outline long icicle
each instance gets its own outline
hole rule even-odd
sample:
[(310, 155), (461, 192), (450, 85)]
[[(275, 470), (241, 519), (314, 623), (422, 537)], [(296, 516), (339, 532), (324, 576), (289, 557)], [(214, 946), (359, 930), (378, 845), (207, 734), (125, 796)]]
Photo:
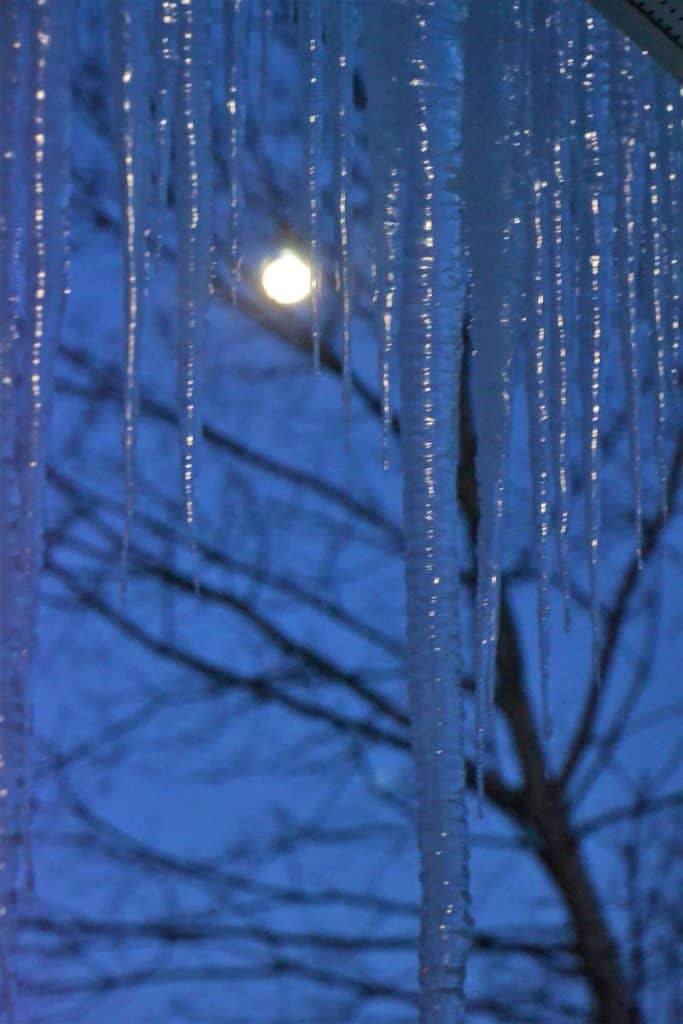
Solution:
[(571, 262), (568, 256), (571, 238), (571, 214), (569, 194), (571, 175), (571, 144), (569, 128), (574, 113), (571, 102), (575, 69), (573, 19), (563, 0), (552, 0), (549, 15), (549, 35), (547, 43), (551, 57), (554, 82), (549, 99), (552, 153), (551, 188), (552, 224), (552, 316), (554, 326), (551, 349), (551, 368), (552, 412), (550, 421), (554, 476), (555, 512), (554, 516), (560, 585), (563, 604), (565, 631), (570, 627), (569, 522), (570, 515), (568, 430), (569, 414), (568, 326), (571, 322)]
[(535, 252), (532, 291), (533, 307), (530, 311), (529, 334), (526, 357), (526, 387), (530, 438), (531, 464), (537, 563), (537, 615), (541, 680), (542, 720), (544, 733), (547, 738), (552, 730), (549, 695), (550, 533), (550, 452), (547, 364), (547, 330), (548, 326), (547, 303), (547, 277), (546, 270), (547, 242), (544, 232), (544, 206), (547, 199), (547, 181), (537, 178), (533, 184), (533, 205), (530, 217)]
[[(27, 680), (36, 643), (35, 631), (44, 548), (45, 483), (47, 470), (48, 428), (52, 402), (54, 367), (65, 304), (67, 248), (65, 232), (67, 226), (68, 162), (66, 135), (69, 126), (70, 94), (69, 30), (72, 24), (73, 7), (70, 0), (33, 0), (28, 11), (28, 147), (25, 270), (25, 362), (22, 369), (30, 390), (30, 401), (19, 424), (20, 486), (24, 533), (23, 546), (24, 552)], [(32, 889), (33, 877), (29, 840), (30, 794), (29, 771), (30, 707), (27, 688), (24, 693), (21, 831), (26, 886)]]
[(368, 100), (367, 116), (368, 138), (373, 184), (371, 199), (372, 215), (372, 245), (374, 256), (374, 300), (379, 312), (379, 371), (382, 417), (382, 460), (385, 470), (389, 465), (389, 442), (393, 425), (392, 392), (392, 360), (401, 304), (402, 272), (402, 227), (405, 192), (397, 145), (392, 126), (401, 114), (396, 102), (396, 90), (392, 85), (394, 75), (391, 48), (387, 43), (387, 35), (392, 29), (382, 20), (385, 13), (383, 6), (371, 4), (363, 10), (365, 37), (378, 41), (367, 64)]
[(604, 98), (599, 87), (606, 70), (599, 67), (603, 54), (598, 51), (605, 26), (592, 15), (585, 15), (582, 36), (581, 101), (585, 167), (588, 183), (587, 199), (582, 204), (579, 261), (580, 259), (584, 314), (581, 322), (583, 379), (581, 383), (584, 425), (583, 443), (586, 492), (586, 530), (588, 545), (588, 560), (593, 674), (597, 683), (599, 676), (600, 615), (598, 581), (598, 566), (600, 531), (600, 485), (601, 367), (603, 344), (603, 291), (606, 268), (604, 258), (605, 239), (603, 229), (603, 177), (600, 108)]
[(146, 262), (146, 229), (145, 220), (148, 195), (145, 186), (147, 168), (144, 158), (145, 137), (147, 133), (148, 85), (145, 70), (145, 35), (144, 8), (133, 0), (113, 0), (109, 7), (109, 20), (112, 74), (112, 91), (115, 108), (114, 127), (123, 220), (122, 239), (124, 270), (124, 423), (123, 440), (126, 493), (122, 552), (122, 590), (125, 590), (129, 544), (135, 505), (135, 466), (139, 399), (138, 368), (144, 305)]
[(460, 564), (455, 494), (459, 449), (459, 403), (465, 280), (462, 255), (460, 200), (455, 183), (460, 180), (463, 34), (466, 3), (454, 5), (448, 0), (417, 0), (382, 3), (378, 0), (396, 48), (393, 66), (399, 84), (401, 117), (394, 125), (403, 152), (406, 177), (406, 276), (399, 337), (406, 558), (409, 697), (417, 784), (422, 893), (420, 953), (420, 1011), (422, 1024), (461, 1024), (464, 1020), (464, 977), (469, 938), (467, 838), (459, 612)]
[(25, 656), (25, 617), (21, 604), (22, 583), (21, 562), (22, 545), (18, 471), (18, 422), (22, 383), (19, 370), (20, 276), (16, 272), (23, 216), (17, 197), (22, 195), (17, 183), (26, 177), (20, 164), (23, 149), (17, 143), (26, 91), (21, 85), (21, 65), (25, 63), (24, 49), (18, 44), (21, 37), (18, 0), (0, 6), (0, 537), (0, 725), (0, 786), (3, 795), (0, 801), (0, 910), (3, 925), (0, 931), (0, 998), (10, 1021), (14, 1020), (15, 989), (11, 964), (16, 930), (16, 898), (19, 869), (18, 845), (21, 768), (24, 694), (27, 683), (27, 660)]
[[(513, 7), (513, 27), (506, 33), (507, 21), (502, 2), (491, 3), (484, 23), (472, 9), (465, 34), (465, 87), (463, 135), (463, 200), (467, 248), (471, 275), (470, 312), (472, 417), (476, 439), (476, 470), (480, 512), (477, 533), (477, 588), (475, 602), (475, 714), (478, 809), (483, 809), (485, 753), (492, 730), (492, 717), (487, 713), (488, 693), (493, 689), (501, 584), (501, 553), (505, 468), (510, 416), (512, 345), (510, 284), (518, 289), (517, 226), (509, 212), (516, 207), (514, 189), (518, 168), (511, 126), (519, 112), (520, 95), (519, 40), (519, 2)], [(490, 61), (504, 63), (503, 82), (490, 75)]]
[(663, 117), (659, 108), (660, 99), (654, 87), (652, 93), (646, 97), (643, 104), (647, 127), (647, 182), (649, 259), (651, 267), (650, 320), (652, 337), (654, 344), (656, 375), (655, 455), (660, 493), (660, 508), (663, 515), (667, 515), (667, 466), (665, 444), (667, 417), (667, 384), (665, 317), (665, 273), (664, 244), (662, 220), (662, 203), (664, 196), (662, 162), (662, 133), (659, 129)]
[(68, 5), (54, 0), (33, 0), (28, 7), (28, 83), (29, 105), (26, 130), (28, 134), (27, 162), (28, 190), (25, 236), (26, 363), (24, 367), (30, 390), (30, 399), (19, 429), (22, 449), (22, 502), (27, 520), (26, 529), (30, 591), (36, 594), (43, 553), (43, 518), (46, 440), (46, 426), (50, 412), (53, 366), (64, 299), (63, 267), (65, 258), (63, 190), (65, 178), (62, 165), (65, 154), (60, 132), (67, 107), (66, 72), (62, 20), (68, 11)]
[(2, 724), (0, 754), (0, 900), (3, 922), (0, 955), (0, 989), (9, 1020), (13, 1016), (14, 994), (11, 969), (18, 895), (34, 887), (30, 842), (30, 678), (35, 649), (39, 583), (42, 570), (47, 438), (52, 393), (53, 365), (64, 306), (66, 246), (67, 145), (63, 137), (69, 121), (69, 66), (67, 36), (72, 7), (68, 1), (38, 0), (23, 4), (9, 0), (0, 11), (0, 37), (3, 46), (0, 91), (2, 127), (0, 183), (0, 672), (0, 720)]
[(352, 306), (351, 283), (351, 246), (350, 241), (351, 219), (350, 213), (352, 157), (353, 69), (352, 56), (353, 10), (350, 0), (335, 0), (329, 7), (327, 48), (329, 53), (328, 66), (331, 70), (333, 106), (332, 115), (336, 122), (335, 141), (334, 191), (337, 225), (342, 315), (342, 381), (344, 434), (348, 444), (351, 413), (351, 320)]
[(681, 224), (681, 184), (683, 180), (679, 151), (680, 91), (678, 83), (667, 82), (665, 139), (666, 143), (666, 176), (668, 196), (667, 212), (665, 218), (668, 236), (670, 286), (669, 333), (669, 389), (671, 397), (671, 418), (674, 423), (680, 422), (680, 391), (678, 385), (680, 350), (680, 336), (682, 320), (683, 282), (683, 228)]
[[(510, 362), (500, 386), (509, 390), (501, 396), (511, 406), (516, 344), (528, 329), (528, 312), (526, 271), (530, 264), (529, 248), (530, 242), (529, 232), (525, 226), (528, 207), (528, 107), (527, 103), (528, 75), (528, 30), (529, 0), (514, 0), (507, 19), (504, 43), (505, 63), (503, 94), (505, 131), (504, 144), (504, 158), (507, 168), (505, 195), (507, 214), (504, 242), (506, 266), (502, 325), (509, 335)], [(494, 564), (496, 589), (492, 591), (488, 609), (488, 635), (486, 639), (486, 663), (484, 667), (483, 721), (478, 729), (479, 745), (495, 742), (496, 654), (499, 624), (502, 560), (502, 547), (499, 566)], [(500, 464), (496, 503), (498, 543), (502, 543), (505, 461)], [(481, 801), (483, 794), (483, 775), (484, 763), (483, 756), (478, 766), (478, 787)]]
[(321, 241), (322, 195), (321, 177), (323, 148), (323, 62), (322, 0), (300, 0), (298, 11), (300, 20), (299, 35), (306, 85), (306, 172), (308, 199), (309, 240), (311, 272), (311, 315), (314, 371), (319, 373), (321, 365), (321, 338), (320, 307), (322, 284), (322, 250)]
[(174, 119), (175, 159), (174, 179), (178, 244), (178, 384), (180, 411), (182, 458), (182, 489), (185, 518), (189, 531), (194, 556), (196, 552), (196, 472), (197, 454), (203, 433), (198, 392), (200, 363), (209, 293), (211, 235), (210, 216), (210, 103), (206, 78), (208, 43), (208, 0), (180, 0), (179, 12), (180, 46)]
[(537, 564), (537, 620), (541, 681), (542, 724), (545, 736), (549, 736), (552, 728), (549, 700), (549, 631), (551, 566), (550, 535), (551, 514), (550, 497), (551, 478), (549, 412), (549, 340), (550, 310), (549, 275), (550, 247), (548, 238), (550, 198), (549, 194), (550, 148), (550, 114), (547, 103), (548, 87), (544, 63), (545, 8), (534, 4), (529, 11), (527, 41), (531, 51), (528, 67), (531, 78), (531, 103), (527, 171), (530, 195), (527, 216), (529, 271), (528, 329), (526, 343), (526, 391), (529, 427), (535, 545)]
[(246, 82), (247, 32), (249, 9), (249, 0), (225, 0), (223, 12), (225, 55), (225, 102), (227, 117), (229, 156), (229, 226), (228, 239), (230, 292), (232, 304), (236, 305), (241, 272), (241, 229), (243, 206), (243, 168), (246, 116)]
[[(677, 277), (677, 309), (676, 318), (679, 330), (672, 330), (671, 340), (671, 352), (670, 387), (672, 396), (673, 416), (674, 423), (681, 423), (681, 389), (680, 385), (681, 365), (681, 349), (680, 328), (683, 323), (683, 230), (679, 214), (672, 226), (675, 233), (677, 261), (676, 269)], [(676, 85), (673, 94), (672, 138), (673, 142), (672, 148), (675, 154), (676, 179), (673, 188), (678, 212), (683, 208), (683, 161), (679, 147), (676, 143), (683, 128), (683, 86)]]
[(403, 197), (400, 168), (396, 165), (391, 168), (389, 179), (389, 188), (385, 198), (384, 235), (386, 246), (386, 285), (382, 294), (382, 312), (380, 358), (380, 372), (382, 419), (382, 463), (385, 470), (389, 468), (389, 441), (393, 425), (392, 390), (392, 360), (396, 334), (398, 327), (403, 273), (401, 256), (402, 244)]
[(635, 176), (635, 160), (638, 134), (637, 89), (634, 62), (637, 54), (632, 43), (624, 37), (614, 35), (612, 63), (614, 78), (613, 90), (615, 105), (618, 168), (622, 185), (617, 194), (615, 249), (616, 274), (620, 328), (620, 343), (627, 408), (631, 484), (634, 502), (635, 547), (638, 564), (642, 561), (643, 526), (643, 507), (641, 473), (640, 395), (641, 388), (637, 344), (637, 294), (636, 290), (639, 241), (634, 190)]

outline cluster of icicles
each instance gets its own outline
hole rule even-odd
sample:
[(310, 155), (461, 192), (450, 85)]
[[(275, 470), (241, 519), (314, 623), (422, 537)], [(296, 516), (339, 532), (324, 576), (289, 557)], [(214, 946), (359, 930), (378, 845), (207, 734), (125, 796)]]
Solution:
[[(381, 347), (380, 382), (385, 436), (392, 426), (391, 350), (398, 352), (407, 562), (409, 689), (418, 793), (423, 898), (420, 959), (421, 1013), (423, 1022), (462, 1022), (468, 930), (464, 751), (458, 611), (459, 554), (454, 492), (459, 449), (459, 398), (464, 323), (472, 339), (472, 399), (480, 506), (476, 632), (477, 730), (480, 779), (494, 696), (506, 458), (515, 363), (523, 368), (529, 423), (543, 692), (547, 692), (549, 593), (555, 572), (569, 602), (569, 454), (573, 432), (583, 453), (586, 512), (583, 530), (591, 593), (595, 656), (600, 649), (597, 574), (599, 552), (601, 411), (606, 333), (618, 334), (630, 444), (637, 550), (642, 544), (640, 373), (651, 362), (656, 383), (656, 445), (662, 505), (666, 504), (666, 430), (676, 395), (681, 307), (681, 99), (679, 87), (579, 0), (493, 0), (483, 16), (451, 0), (152, 0), (107, 0), (110, 86), (120, 189), (125, 322), (123, 419), (127, 509), (124, 551), (133, 515), (138, 394), (137, 371), (145, 304), (171, 182), (177, 231), (179, 413), (183, 504), (191, 535), (195, 528), (195, 460), (202, 429), (197, 393), (213, 258), (225, 260), (238, 299), (248, 58), (255, 51), (267, 68), (268, 45), (278, 29), (296, 21), (304, 81), (305, 156), (312, 270), (311, 335), (315, 363), (319, 366), (323, 220), (333, 215), (338, 245), (337, 274), (342, 312), (344, 409), (349, 417), (354, 239), (352, 209), (354, 74), (363, 74), (368, 98), (366, 121), (373, 187), (373, 275)], [(20, 855), (27, 828), (28, 720), (26, 682), (31, 660), (42, 543), (43, 488), (53, 359), (67, 290), (69, 56), (76, 10), (71, 0), (5, 0), (0, 6), (0, 328), (2, 749), (0, 807), (3, 950), (10, 944), (16, 888), (31, 871)], [(229, 153), (229, 240), (227, 253), (212, 253), (212, 77), (222, 76), (221, 122), (216, 128)], [(324, 162), (332, 163), (332, 201), (322, 187)]]

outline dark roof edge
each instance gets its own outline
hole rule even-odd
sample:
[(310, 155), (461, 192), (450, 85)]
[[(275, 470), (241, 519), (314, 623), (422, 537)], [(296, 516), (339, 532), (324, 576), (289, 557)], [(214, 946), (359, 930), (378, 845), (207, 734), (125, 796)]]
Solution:
[(646, 50), (662, 67), (683, 82), (683, 47), (661, 26), (656, 22), (655, 17), (642, 10), (631, 0), (590, 0), (594, 7), (627, 35), (642, 49)]

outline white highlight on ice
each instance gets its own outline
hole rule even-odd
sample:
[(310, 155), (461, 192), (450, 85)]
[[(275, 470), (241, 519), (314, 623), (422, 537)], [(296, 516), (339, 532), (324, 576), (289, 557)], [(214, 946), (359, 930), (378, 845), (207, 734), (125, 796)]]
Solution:
[(310, 266), (294, 250), (284, 249), (278, 256), (266, 262), (263, 267), (261, 280), (263, 289), (268, 298), (281, 305), (293, 305), (305, 300), (311, 293), (311, 273)]

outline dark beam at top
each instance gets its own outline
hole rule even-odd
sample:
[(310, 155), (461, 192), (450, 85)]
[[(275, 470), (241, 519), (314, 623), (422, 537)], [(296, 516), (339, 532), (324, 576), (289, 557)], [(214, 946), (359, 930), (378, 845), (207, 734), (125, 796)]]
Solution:
[(590, 0), (597, 10), (625, 33), (641, 48), (646, 51), (664, 68), (678, 79), (683, 81), (683, 0)]

